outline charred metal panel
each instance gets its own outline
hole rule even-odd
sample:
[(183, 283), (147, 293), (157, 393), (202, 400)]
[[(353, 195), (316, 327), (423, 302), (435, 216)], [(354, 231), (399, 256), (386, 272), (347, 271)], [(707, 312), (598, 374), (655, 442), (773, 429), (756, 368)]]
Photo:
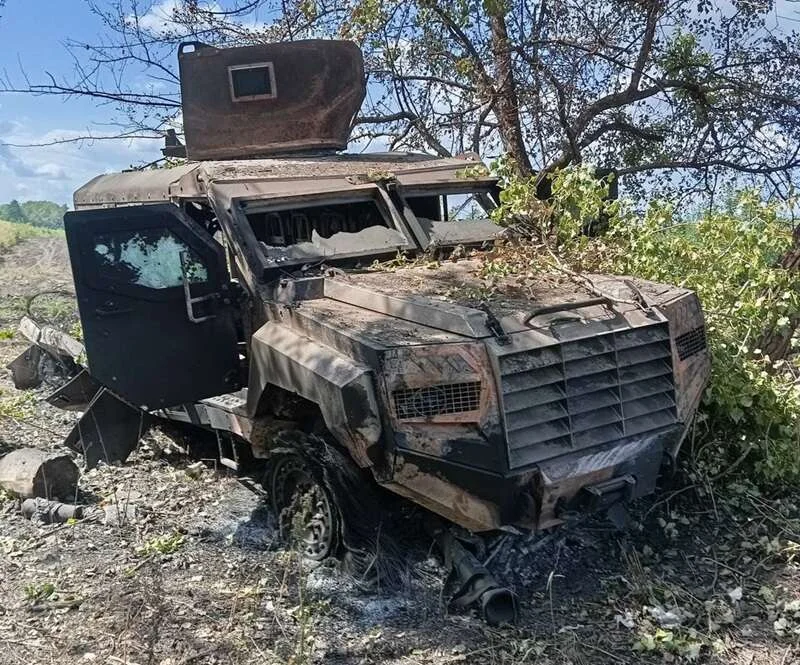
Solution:
[(111, 464), (124, 462), (136, 446), (139, 440), (148, 428), (150, 419), (147, 414), (127, 404), (104, 387), (91, 402), (86, 411), (65, 440), (65, 445), (84, 455), (86, 466), (91, 469), (100, 461)]
[(474, 532), (488, 531), (500, 528), (503, 523), (499, 506), (476, 493), (471, 489), (449, 481), (439, 474), (426, 471), (413, 461), (398, 456), (395, 462), (394, 474), (391, 481), (382, 485), (388, 489)]
[[(168, 168), (128, 171), (97, 176), (76, 191), (73, 197), (75, 209), (84, 209), (188, 200), (205, 200), (209, 183), (222, 183), (236, 190), (233, 196), (277, 202), (287, 198), (372, 190), (376, 184), (368, 179), (371, 173), (392, 173), (399, 181), (413, 185), (429, 183), (432, 179), (440, 185), (464, 185), (464, 178), (459, 175), (467, 165), (460, 159), (436, 158), (428, 154), (397, 153), (346, 154), (331, 156), (309, 156), (281, 159), (257, 159), (193, 162)], [(476, 180), (478, 186), (493, 185), (494, 179)]]
[[(72, 212), (65, 215), (65, 228), (90, 372), (96, 379), (142, 409), (162, 408), (228, 392), (240, 386), (236, 292), (230, 283), (222, 247), (175, 205), (158, 205)], [(131, 371), (132, 359), (136, 369)]]
[(688, 423), (694, 415), (709, 379), (711, 368), (711, 356), (706, 342), (704, 318), (697, 295), (687, 291), (674, 289), (679, 293), (671, 293), (674, 297), (660, 306), (670, 321), (670, 331), (673, 338), (673, 361), (675, 369), (675, 376), (678, 412), (679, 419)]
[(418, 221), (429, 238), (431, 246), (452, 246), (460, 244), (469, 245), (475, 245), (483, 243), (489, 239), (499, 237), (505, 229), (489, 219), (483, 220), (474, 220), (467, 224), (461, 224), (451, 221), (436, 221), (419, 217)]
[(40, 366), (44, 352), (40, 347), (35, 344), (24, 351), (6, 366), (11, 373), (13, 382), (16, 389), (21, 390), (33, 389), (39, 387), (42, 383), (43, 379), (40, 372)]
[(271, 322), (264, 325), (254, 334), (251, 349), (250, 385), (248, 391), (248, 414), (255, 415), (263, 391), (270, 384), (298, 394), (319, 406), (328, 429), (350, 452), (357, 463), (363, 467), (376, 465), (381, 461), (377, 449), (383, 432), (370, 367), (358, 364), (328, 348), (282, 325)]
[(165, 203), (177, 198), (196, 198), (204, 196), (196, 177), (201, 165), (195, 163), (188, 163), (165, 169), (150, 169), (101, 175), (96, 177), (77, 190), (73, 197), (75, 210), (105, 207), (112, 207), (136, 204)]
[(306, 150), (344, 149), (348, 141), (351, 123), (365, 96), (363, 59), (359, 48), (353, 42), (326, 40), (307, 40), (234, 48), (220, 49), (197, 43), (180, 45), (179, 56), (183, 116), (187, 154), (190, 159), (231, 159)]
[(391, 417), (395, 444), (399, 450), (411, 451), (465, 465), (497, 472), (505, 472), (506, 462), (494, 378), (484, 345), (474, 344), (448, 344), (392, 349), (382, 355), (382, 380), (383, 398)]
[(81, 369), (79, 373), (47, 397), (46, 401), (53, 406), (65, 410), (84, 411), (102, 386), (86, 369)]
[(395, 347), (406, 347), (464, 341), (464, 337), (434, 328), (399, 319), (327, 298), (300, 302), (297, 307), (282, 309), (279, 315), (284, 323), (293, 327), (322, 344), (329, 346), (357, 361), (377, 368), (378, 359), (376, 352)]
[(265, 290), (269, 295), (270, 299), (277, 303), (288, 305), (292, 305), (301, 301), (317, 299), (324, 297), (324, 280), (320, 277), (310, 277), (306, 278), (298, 278), (294, 279), (284, 278), (278, 280), (270, 284), (266, 285)]
[(537, 528), (547, 528), (561, 523), (568, 512), (583, 512), (599, 507), (587, 505), (587, 490), (594, 487), (603, 488), (612, 488), (612, 483), (623, 489), (623, 493), (613, 496), (614, 501), (628, 501), (652, 493), (655, 489), (665, 449), (673, 444), (674, 440), (680, 436), (680, 424), (647, 435), (611, 442), (597, 448), (554, 458), (539, 464), (538, 493), (537, 499), (541, 508)]
[[(288, 191), (299, 196), (314, 195), (329, 191), (330, 180), (334, 180), (343, 188), (339, 191), (358, 191), (360, 187), (373, 187), (381, 180), (380, 176), (395, 175), (398, 180), (408, 178), (416, 182), (426, 182), (432, 173), (440, 174), (450, 184), (464, 186), (466, 180), (458, 175), (467, 165), (462, 160), (451, 158), (442, 158), (420, 153), (388, 152), (384, 153), (350, 153), (331, 155), (308, 155), (280, 158), (246, 159), (204, 162), (202, 166), (206, 181), (234, 185), (243, 188), (259, 186), (248, 193), (250, 198), (275, 198), (282, 192)], [(487, 182), (478, 180), (479, 185)]]
[(487, 315), (482, 311), (418, 296), (409, 296), (399, 297), (358, 287), (336, 279), (325, 279), (325, 296), (329, 298), (427, 326), (470, 337), (480, 338), (490, 336), (491, 332), (487, 324)]

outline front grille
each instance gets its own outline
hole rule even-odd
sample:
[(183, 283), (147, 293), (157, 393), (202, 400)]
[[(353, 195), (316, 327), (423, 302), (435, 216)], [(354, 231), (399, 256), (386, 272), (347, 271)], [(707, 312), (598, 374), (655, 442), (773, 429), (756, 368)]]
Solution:
[(666, 322), (566, 342), (537, 349), (500, 355), (499, 362), (510, 468), (518, 468), (569, 452), (662, 428), (677, 422), (669, 334)]
[(675, 341), (679, 358), (682, 361), (706, 349), (707, 345), (705, 330), (704, 325), (677, 336)]
[(399, 389), (392, 392), (396, 415), (400, 420), (419, 418), (428, 418), (436, 416), (469, 412), (478, 410), (481, 388), (481, 382), (465, 382), (422, 387), (413, 389)]

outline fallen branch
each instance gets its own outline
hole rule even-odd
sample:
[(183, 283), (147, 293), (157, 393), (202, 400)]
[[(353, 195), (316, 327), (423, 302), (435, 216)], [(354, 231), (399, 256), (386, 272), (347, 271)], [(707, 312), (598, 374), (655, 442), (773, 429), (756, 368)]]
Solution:
[(587, 277), (578, 273), (564, 265), (550, 247), (545, 247), (553, 260), (551, 266), (570, 277), (574, 282), (586, 289), (595, 296), (607, 299), (615, 304), (623, 304), (632, 305), (640, 308), (645, 309), (642, 303), (634, 300), (620, 299), (605, 292), (600, 289)]
[(77, 609), (84, 602), (84, 598), (75, 598), (75, 599), (36, 604), (31, 605), (28, 609), (33, 612), (41, 612), (58, 609)]

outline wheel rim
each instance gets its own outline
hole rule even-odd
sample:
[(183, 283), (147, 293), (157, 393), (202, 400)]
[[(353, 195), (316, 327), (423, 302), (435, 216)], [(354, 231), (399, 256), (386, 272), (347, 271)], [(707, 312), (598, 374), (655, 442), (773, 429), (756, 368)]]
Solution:
[(276, 462), (273, 468), (269, 489), (274, 511), (278, 517), (281, 536), (299, 545), (304, 556), (309, 559), (319, 561), (333, 555), (336, 539), (336, 518), (332, 503), (327, 492), (314, 478), (307, 466), (299, 456), (287, 455)]

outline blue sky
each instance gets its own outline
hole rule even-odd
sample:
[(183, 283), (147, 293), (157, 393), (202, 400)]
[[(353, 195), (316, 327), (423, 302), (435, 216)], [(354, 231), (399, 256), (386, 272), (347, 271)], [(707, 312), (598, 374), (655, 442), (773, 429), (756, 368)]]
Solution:
[[(120, 170), (134, 164), (160, 157), (158, 141), (135, 140), (125, 142), (96, 141), (36, 148), (16, 148), (0, 145), (0, 203), (12, 199), (48, 199), (63, 203), (71, 203), (72, 193), (79, 186), (101, 172)], [(66, 75), (73, 69), (64, 45), (65, 38), (93, 42), (103, 31), (100, 22), (91, 12), (83, 0), (8, 0), (0, 16), (0, 72), (19, 83), (25, 73), (34, 81), (42, 80), (47, 72)], [(0, 144), (20, 144), (43, 143), (59, 138), (111, 131), (104, 125), (114, 117), (113, 109), (84, 99), (0, 93)]]

